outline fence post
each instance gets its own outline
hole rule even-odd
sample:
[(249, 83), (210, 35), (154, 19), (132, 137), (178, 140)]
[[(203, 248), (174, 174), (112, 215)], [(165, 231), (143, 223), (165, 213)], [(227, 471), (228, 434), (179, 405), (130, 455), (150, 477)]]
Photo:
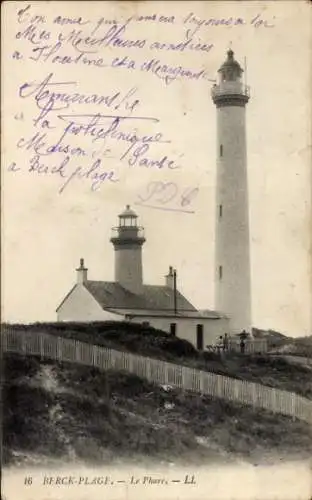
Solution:
[(254, 382), (251, 386), (252, 390), (252, 398), (253, 406), (256, 407), (257, 405), (257, 398), (256, 385)]
[(128, 353), (128, 368), (130, 373), (134, 372), (133, 371), (133, 355), (130, 353)]
[(147, 358), (146, 361), (146, 379), (149, 381), (151, 381), (151, 362), (149, 358)]
[(205, 392), (205, 373), (202, 371), (200, 371), (200, 390), (201, 394), (204, 394)]
[(44, 347), (43, 338), (42, 334), (39, 334), (39, 343), (40, 355), (40, 359), (43, 360), (44, 356)]
[(296, 395), (292, 393), (290, 394), (291, 400), (291, 412), (292, 420), (294, 421), (296, 418), (295, 405), (295, 401)]
[(194, 370), (194, 374), (193, 379), (195, 382), (195, 390), (196, 392), (200, 392), (201, 390), (201, 381), (200, 372), (196, 370)]
[(2, 336), (1, 349), (1, 353), (7, 352), (8, 349), (7, 348), (8, 339), (7, 336), (7, 332), (3, 331), (1, 335)]
[(233, 392), (234, 400), (238, 402), (240, 401), (240, 385), (241, 381), (239, 380), (235, 380), (234, 383), (234, 390)]
[(220, 375), (217, 375), (218, 379), (217, 377), (217, 396), (221, 398), (223, 396), (222, 391), (222, 379)]
[(27, 338), (25, 333), (21, 335), (21, 353), (25, 355), (26, 355), (27, 349)]
[(271, 409), (273, 413), (276, 413), (276, 390), (277, 389), (273, 388), (271, 390), (271, 401), (272, 405)]
[(79, 345), (77, 340), (74, 341), (75, 349), (75, 358), (76, 362), (80, 363), (78, 362), (80, 362), (79, 349)]
[(57, 349), (56, 356), (58, 361), (61, 361), (62, 359), (62, 339), (61, 337), (57, 337)]
[(98, 347), (95, 345), (93, 345), (92, 359), (93, 365), (93, 366), (97, 367), (98, 366), (97, 363), (97, 353)]

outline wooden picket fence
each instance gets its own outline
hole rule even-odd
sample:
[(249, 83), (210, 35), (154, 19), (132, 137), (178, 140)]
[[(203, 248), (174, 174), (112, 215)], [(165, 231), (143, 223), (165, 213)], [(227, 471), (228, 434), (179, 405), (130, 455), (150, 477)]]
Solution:
[(25, 333), (21, 331), (7, 329), (1, 333), (3, 351), (27, 355), (33, 355), (60, 361), (78, 363), (89, 366), (93, 366), (103, 370), (113, 369), (118, 370), (123, 370), (144, 378), (153, 383), (172, 386), (191, 391), (259, 408), (266, 409), (272, 412), (297, 418), (312, 424), (312, 401), (297, 394), (265, 386), (212, 373), (141, 356), (126, 352), (120, 351), (40, 332)]

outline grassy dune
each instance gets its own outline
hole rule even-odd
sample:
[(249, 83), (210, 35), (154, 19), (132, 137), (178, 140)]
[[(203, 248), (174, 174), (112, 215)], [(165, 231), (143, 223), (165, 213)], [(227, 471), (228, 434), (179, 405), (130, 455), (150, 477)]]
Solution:
[(201, 353), (194, 348), (192, 344), (177, 337), (172, 337), (162, 331), (146, 326), (124, 322), (97, 322), (93, 323), (39, 323), (28, 325), (14, 325), (10, 327), (28, 334), (38, 331), (60, 336), (67, 338), (72, 338), (106, 347), (130, 352), (192, 367), (239, 379), (261, 383), (268, 386), (297, 393), (306, 397), (312, 399), (312, 370), (307, 367), (289, 363), (282, 356), (278, 357), (258, 354), (251, 355), (229, 354), (222, 358), (216, 353)]
[(104, 372), (77, 365), (40, 361), (34, 357), (4, 355), (3, 409), (4, 463), (25, 464), (48, 459), (73, 460), (87, 463), (156, 462), (189, 463), (221, 462), (244, 460), (258, 463), (264, 460), (278, 460), (312, 456), (312, 428), (305, 423), (264, 411), (255, 410), (219, 400), (151, 384), (135, 376), (113, 371)]

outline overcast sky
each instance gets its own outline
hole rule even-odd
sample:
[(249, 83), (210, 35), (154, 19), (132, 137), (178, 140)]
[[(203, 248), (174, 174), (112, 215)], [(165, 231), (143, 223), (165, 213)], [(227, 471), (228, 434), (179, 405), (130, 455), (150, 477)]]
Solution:
[[(128, 202), (135, 208), (146, 233), (143, 255), (145, 284), (162, 284), (169, 265), (177, 267), (179, 288), (197, 308), (214, 308), (214, 217), (216, 158), (216, 110), (211, 99), (209, 77), (214, 78), (230, 44), (241, 64), (247, 59), (247, 79), (251, 89), (251, 98), (247, 108), (248, 163), (250, 207), (253, 322), (255, 327), (271, 328), (296, 336), (311, 333), (311, 277), (309, 260), (311, 196), (309, 139), (311, 103), (311, 11), (305, 2), (281, 2), (265, 4), (237, 2), (144, 2), (132, 10), (134, 3), (67, 3), (47, 4), (39, 2), (32, 7), (34, 14), (46, 16), (46, 21), (36, 29), (50, 32), (48, 43), (52, 44), (61, 31), (67, 36), (74, 26), (61, 27), (49, 22), (56, 14), (74, 17), (82, 16), (94, 22), (78, 27), (86, 34), (101, 16), (122, 22), (133, 16), (157, 14), (175, 18), (173, 23), (131, 21), (123, 38), (146, 40), (144, 48), (115, 48), (110, 43), (89, 57), (101, 57), (105, 63), (125, 56), (134, 61), (135, 69), (89, 66), (78, 63), (62, 64), (41, 59), (35, 45), (23, 34), (16, 38), (16, 32), (26, 30), (30, 20), (27, 10), (18, 25), (16, 16), (17, 4), (6, 4), (3, 29), (4, 36), (2, 105), (4, 130), (2, 252), (2, 317), (4, 321), (23, 322), (56, 320), (55, 309), (76, 281), (75, 271), (80, 257), (84, 257), (92, 280), (113, 280), (114, 252), (109, 240), (111, 227), (116, 224), (118, 214)], [(125, 130), (130, 131), (136, 127), (140, 136), (160, 134), (169, 142), (151, 145), (148, 156), (157, 160), (167, 155), (179, 169), (128, 166), (128, 157), (120, 160), (126, 145), (113, 141), (109, 144), (110, 154), (102, 160), (101, 170), (114, 171), (119, 182), (105, 182), (93, 193), (87, 180), (72, 180), (60, 195), (61, 180), (57, 175), (28, 172), (30, 161), (36, 152), (15, 147), (18, 141), (30, 139), (38, 132), (45, 133), (48, 145), (60, 136), (66, 124), (53, 109), (49, 117), (51, 130), (33, 126), (33, 121), (40, 112), (33, 95), (18, 94), (21, 86), (32, 81), (41, 82), (52, 72), (52, 82), (77, 82), (70, 92), (111, 95), (118, 91), (123, 95), (135, 88), (132, 101), (139, 100), (132, 111), (134, 116), (156, 118), (158, 122), (147, 120), (128, 121)], [(194, 214), (135, 206), (140, 197), (147, 198), (147, 184), (152, 181), (175, 183), (178, 194), (166, 207), (181, 208), (179, 195), (187, 189), (200, 188), (188, 207)], [(169, 83), (152, 72), (137, 69), (153, 58), (169, 66), (182, 66), (197, 73), (205, 67), (205, 77), (178, 79)], [(198, 19), (241, 17), (246, 22), (244, 26), (213, 27), (204, 25), (194, 34), (195, 23), (182, 21), (191, 13)], [(155, 41), (177, 44), (185, 39), (207, 46), (201, 50), (152, 50), (149, 45)], [(105, 107), (71, 105), (63, 114), (113, 113)], [(55, 153), (39, 159), (43, 164), (59, 166), (66, 154)], [(93, 145), (90, 139), (70, 136), (68, 142), (91, 151)], [(92, 161), (89, 157), (70, 159), (70, 167), (90, 168)], [(275, 27), (254, 27), (250, 21), (259, 14)], [(57, 55), (80, 54), (73, 47), (64, 43)], [(14, 173), (7, 170), (13, 161), (20, 170)], [(54, 91), (69, 91), (69, 87), (55, 86)], [(17, 50), (24, 58), (11, 57)], [(162, 205), (152, 197), (149, 204)]]

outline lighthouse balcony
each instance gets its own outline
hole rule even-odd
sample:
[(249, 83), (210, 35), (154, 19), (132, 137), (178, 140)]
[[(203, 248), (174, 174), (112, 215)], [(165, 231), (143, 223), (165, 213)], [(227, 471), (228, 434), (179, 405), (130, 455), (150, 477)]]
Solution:
[(223, 82), (218, 85), (216, 83), (211, 90), (211, 94), (213, 99), (217, 99), (224, 96), (241, 96), (248, 99), (250, 96), (250, 87), (239, 82), (232, 82), (226, 81), (228, 82)]
[(144, 228), (139, 226), (120, 226), (112, 228), (111, 237), (111, 242), (117, 244), (128, 243), (132, 243), (143, 244), (145, 241)]

